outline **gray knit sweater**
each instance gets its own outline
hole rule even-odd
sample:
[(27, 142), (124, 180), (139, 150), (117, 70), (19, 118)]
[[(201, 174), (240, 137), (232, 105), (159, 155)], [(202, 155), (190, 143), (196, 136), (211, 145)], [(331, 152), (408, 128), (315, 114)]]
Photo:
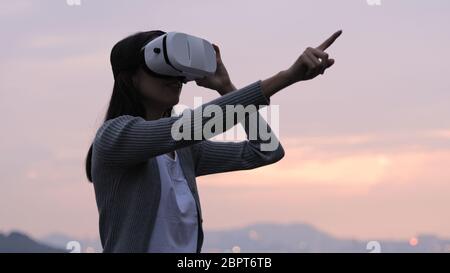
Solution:
[[(155, 156), (176, 150), (179, 156), (180, 162), (189, 187), (197, 204), (199, 225), (199, 231), (197, 252), (201, 251), (203, 241), (202, 218), (200, 202), (195, 177), (209, 174), (239, 170), (250, 169), (276, 162), (285, 156), (281, 143), (275, 151), (261, 151), (260, 146), (264, 141), (259, 138), (240, 142), (216, 142), (208, 140), (173, 140), (171, 133), (172, 125), (181, 117), (171, 117), (148, 121), (140, 117), (124, 115), (105, 122), (98, 130), (93, 143), (92, 166), (92, 175), (99, 215), (99, 228), (101, 241), (105, 252), (146, 252), (152, 232), (158, 208), (161, 190), (160, 178)], [(212, 101), (192, 111), (192, 132), (203, 129), (193, 124), (205, 124), (210, 118), (202, 116), (199, 111), (211, 104), (220, 106), (226, 116), (226, 105), (240, 105), (244, 106), (253, 105), (260, 106), (270, 104), (261, 91), (261, 80)], [(235, 123), (243, 121), (236, 118)], [(230, 128), (224, 124), (225, 130)], [(276, 137), (271, 132), (271, 138)], [(248, 135), (248, 126), (245, 127)]]

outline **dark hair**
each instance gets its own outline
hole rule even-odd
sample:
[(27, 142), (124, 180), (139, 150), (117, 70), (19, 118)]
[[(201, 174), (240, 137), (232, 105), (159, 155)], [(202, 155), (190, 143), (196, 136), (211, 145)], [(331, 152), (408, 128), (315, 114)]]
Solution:
[[(145, 118), (145, 109), (140, 94), (133, 84), (132, 79), (133, 74), (143, 65), (143, 57), (141, 51), (142, 47), (146, 45), (150, 41), (166, 33), (159, 30), (153, 31), (139, 32), (123, 39), (116, 44), (111, 51), (110, 60), (113, 72), (114, 80), (114, 87), (104, 121), (107, 121), (123, 115), (130, 115)], [(91, 166), (92, 158), (93, 144), (91, 144), (85, 162), (86, 174), (89, 181), (92, 182)]]

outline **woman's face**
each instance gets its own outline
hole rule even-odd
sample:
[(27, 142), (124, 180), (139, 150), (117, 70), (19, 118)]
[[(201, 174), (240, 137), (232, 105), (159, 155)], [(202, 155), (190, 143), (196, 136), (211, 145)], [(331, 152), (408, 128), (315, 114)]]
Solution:
[(167, 78), (159, 78), (149, 74), (140, 67), (133, 78), (134, 85), (139, 91), (146, 101), (153, 105), (157, 105), (163, 108), (170, 108), (177, 104), (178, 104), (182, 87), (182, 81), (178, 78), (173, 77)]

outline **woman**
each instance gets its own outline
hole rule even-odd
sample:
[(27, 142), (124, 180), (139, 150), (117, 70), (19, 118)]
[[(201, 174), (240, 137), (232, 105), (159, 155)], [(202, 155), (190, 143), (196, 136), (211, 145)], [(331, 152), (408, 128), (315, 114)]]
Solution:
[[(99, 128), (87, 155), (86, 170), (88, 179), (93, 182), (99, 214), (99, 225), (101, 241), (105, 252), (200, 252), (203, 241), (202, 219), (201, 208), (195, 178), (202, 175), (255, 168), (277, 162), (285, 155), (281, 144), (274, 151), (264, 151), (260, 146), (265, 142), (260, 138), (239, 142), (215, 142), (208, 140), (175, 140), (171, 134), (172, 125), (181, 117), (171, 115), (172, 107), (178, 103), (183, 79), (172, 77), (162, 77), (148, 70), (143, 63), (140, 49), (151, 40), (165, 33), (161, 31), (138, 32), (122, 40), (113, 47), (111, 54), (111, 62), (114, 78), (114, 87), (104, 124)], [(217, 69), (214, 75), (197, 81), (198, 85), (215, 90), (222, 96), (203, 106), (193, 110), (192, 114), (202, 111), (206, 105), (217, 105), (226, 112), (226, 105), (258, 106), (269, 104), (269, 98), (275, 93), (296, 82), (311, 79), (322, 73), (334, 63), (324, 51), (340, 34), (339, 30), (318, 48), (308, 48), (291, 67), (263, 81), (258, 81), (236, 91), (221, 59), (220, 50), (216, 45)], [(241, 120), (235, 119), (234, 124), (244, 121), (248, 125), (248, 114)], [(203, 125), (211, 118), (203, 117), (201, 121)]]

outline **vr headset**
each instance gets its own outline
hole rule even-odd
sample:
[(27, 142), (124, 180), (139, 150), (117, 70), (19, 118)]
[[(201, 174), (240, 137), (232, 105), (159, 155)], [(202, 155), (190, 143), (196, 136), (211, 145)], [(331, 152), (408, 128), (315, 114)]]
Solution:
[(214, 74), (216, 70), (216, 53), (211, 43), (206, 40), (188, 34), (177, 32), (169, 32), (151, 41), (143, 47), (141, 51), (144, 59), (145, 65), (151, 72), (157, 76), (166, 77), (181, 77), (185, 83), (194, 80), (202, 78)]

